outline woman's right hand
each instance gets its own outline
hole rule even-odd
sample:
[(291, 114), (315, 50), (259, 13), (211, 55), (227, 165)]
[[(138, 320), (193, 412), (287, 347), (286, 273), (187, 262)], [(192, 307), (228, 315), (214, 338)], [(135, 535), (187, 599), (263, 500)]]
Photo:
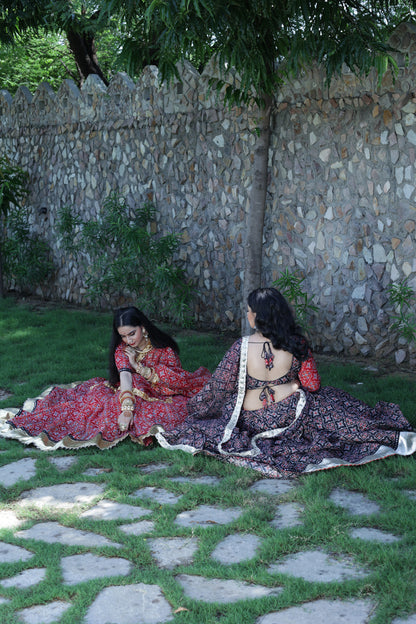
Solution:
[(132, 347), (128, 346), (126, 346), (125, 349), (125, 351), (129, 359), (130, 364), (134, 371), (136, 368), (136, 352)]
[(119, 416), (118, 419), (118, 424), (120, 431), (127, 431), (129, 428), (133, 418), (133, 414), (132, 411), (122, 411)]

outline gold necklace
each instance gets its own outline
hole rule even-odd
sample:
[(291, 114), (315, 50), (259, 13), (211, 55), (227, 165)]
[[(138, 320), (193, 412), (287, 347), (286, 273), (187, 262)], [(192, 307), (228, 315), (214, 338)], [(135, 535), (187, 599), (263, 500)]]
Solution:
[(136, 354), (136, 362), (140, 362), (144, 359), (145, 355), (151, 351), (153, 347), (149, 338), (148, 337), (145, 345), (143, 349), (135, 348)]

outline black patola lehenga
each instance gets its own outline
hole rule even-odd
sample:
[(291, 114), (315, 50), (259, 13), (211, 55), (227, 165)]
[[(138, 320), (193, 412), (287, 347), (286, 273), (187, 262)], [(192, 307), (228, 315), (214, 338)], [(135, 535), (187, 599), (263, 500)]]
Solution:
[[(173, 450), (179, 449), (191, 453), (204, 453), (241, 466), (253, 468), (270, 477), (290, 476), (344, 465), (358, 465), (393, 455), (409, 455), (416, 451), (416, 434), (396, 404), (381, 401), (373, 408), (342, 390), (331, 387), (321, 387), (319, 375), (312, 353), (303, 363), (293, 356), (291, 369), (283, 378), (269, 382), (254, 379), (247, 374), (247, 337), (236, 341), (224, 357), (211, 379), (199, 393), (188, 402), (188, 418), (179, 426), (166, 433), (163, 426), (153, 427), (152, 432), (163, 447)], [(258, 410), (243, 410), (242, 405), (246, 389), (260, 388), (264, 385), (285, 383), (298, 379), (301, 388), (280, 402), (271, 401)]]

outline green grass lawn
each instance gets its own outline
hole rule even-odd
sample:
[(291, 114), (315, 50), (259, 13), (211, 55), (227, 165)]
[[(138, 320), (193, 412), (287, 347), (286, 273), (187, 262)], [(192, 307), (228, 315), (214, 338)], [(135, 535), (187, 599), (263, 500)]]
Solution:
[[(8, 605), (0, 605), (0, 621), (4, 624), (17, 624), (16, 611), (21, 608), (60, 599), (71, 601), (73, 607), (61, 617), (62, 624), (81, 623), (88, 607), (101, 589), (112, 584), (158, 583), (174, 609), (185, 608), (175, 615), (173, 622), (189, 624), (253, 624), (262, 615), (319, 598), (370, 599), (376, 606), (371, 624), (389, 624), (393, 618), (416, 612), (416, 501), (405, 496), (405, 490), (416, 489), (416, 458), (391, 458), (355, 468), (339, 468), (298, 477), (296, 488), (281, 497), (281, 501), (304, 505), (303, 525), (278, 531), (270, 525), (277, 503), (265, 495), (254, 495), (247, 489), (261, 476), (255, 472), (224, 464), (215, 459), (166, 451), (157, 447), (145, 449), (127, 440), (107, 452), (92, 448), (57, 451), (56, 456), (76, 456), (79, 460), (63, 474), (49, 463), (49, 454), (0, 437), (0, 466), (27, 457), (36, 457), (37, 476), (8, 488), (0, 487), (0, 510), (12, 509), (18, 495), (31, 488), (68, 482), (93, 481), (106, 484), (105, 498), (130, 504), (129, 494), (140, 487), (158, 485), (183, 496), (175, 506), (150, 504), (157, 537), (196, 535), (199, 540), (199, 548), (192, 564), (169, 571), (156, 567), (146, 544), (149, 535), (134, 537), (122, 533), (119, 528), (122, 521), (97, 522), (69, 512), (27, 510), (21, 513), (27, 529), (38, 521), (57, 520), (62, 524), (99, 533), (126, 546), (122, 554), (115, 548), (93, 548), (95, 554), (128, 557), (135, 567), (129, 578), (100, 579), (75, 586), (61, 586), (60, 558), (85, 551), (79, 547), (19, 539), (10, 528), (0, 529), (0, 540), (32, 549), (36, 556), (26, 563), (0, 563), (0, 596), (12, 600)], [(107, 354), (112, 318), (111, 313), (33, 305), (7, 299), (0, 302), (0, 390), (9, 394), (0, 403), (0, 407), (19, 407), (27, 397), (34, 397), (51, 384), (82, 380), (107, 374)], [(390, 375), (380, 375), (354, 363), (322, 362), (320, 369), (323, 384), (341, 387), (371, 404), (381, 399), (399, 403), (406, 417), (416, 426), (416, 377), (395, 372)], [(177, 514), (202, 504), (244, 507), (244, 513), (232, 526), (232, 532), (253, 533), (261, 538), (261, 548), (254, 559), (226, 567), (210, 558), (210, 553), (231, 529), (218, 525), (207, 528), (179, 529), (173, 524)], [(265, 568), (287, 554), (311, 549), (350, 555), (359, 565), (370, 568), (371, 574), (364, 579), (339, 583), (310, 583), (284, 575), (271, 575)], [(174, 577), (177, 573), (195, 574), (213, 578), (232, 578), (285, 589), (279, 596), (226, 605), (211, 605), (185, 598)], [(213, 371), (234, 338), (230, 336), (186, 330), (171, 332), (180, 344), (182, 365), (190, 371), (203, 364)], [(380, 514), (361, 517), (351, 516), (330, 502), (328, 495), (335, 486), (363, 493), (381, 506)], [(32, 567), (48, 567), (46, 580), (29, 590), (1, 589), (1, 580)], [(400, 536), (402, 541), (393, 544), (378, 544), (350, 538), (348, 530), (357, 526), (373, 527)], [(169, 476), (206, 474), (221, 477), (221, 486), (208, 487), (170, 482)], [(168, 468), (160, 474), (141, 475), (137, 466), (157, 461), (167, 462)], [(96, 477), (86, 477), (83, 472), (93, 466), (107, 470)]]

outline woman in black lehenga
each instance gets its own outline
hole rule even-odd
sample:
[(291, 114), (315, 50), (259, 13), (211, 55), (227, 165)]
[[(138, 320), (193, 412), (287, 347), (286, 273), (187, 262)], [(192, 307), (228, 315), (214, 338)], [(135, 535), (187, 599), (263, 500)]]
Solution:
[(270, 477), (288, 476), (345, 465), (358, 465), (393, 455), (409, 455), (416, 451), (416, 434), (397, 405), (381, 401), (373, 408), (343, 391), (332, 387), (321, 387), (316, 364), (306, 339), (300, 332), (290, 308), (283, 296), (274, 287), (254, 290), (248, 297), (248, 320), (255, 333), (236, 341), (225, 355), (211, 379), (199, 393), (188, 402), (188, 418), (179, 426), (166, 433), (161, 425), (151, 429), (161, 445), (167, 449), (212, 455), (237, 465), (251, 467)]

